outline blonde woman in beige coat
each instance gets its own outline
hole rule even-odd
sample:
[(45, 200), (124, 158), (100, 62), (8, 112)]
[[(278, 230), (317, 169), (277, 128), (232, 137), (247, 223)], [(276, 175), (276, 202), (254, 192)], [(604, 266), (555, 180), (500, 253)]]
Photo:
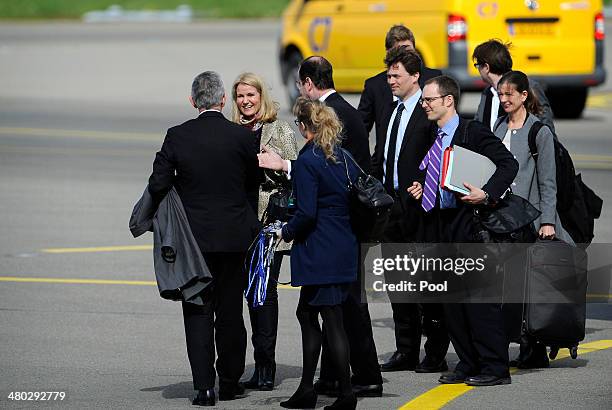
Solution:
[[(238, 76), (232, 87), (232, 120), (250, 129), (253, 133), (254, 148), (259, 152), (263, 146), (276, 152), (284, 159), (293, 160), (297, 158), (298, 151), (297, 142), (293, 131), (288, 123), (277, 118), (279, 107), (271, 98), (268, 87), (258, 75), (247, 72)], [(252, 341), (254, 349), (255, 370), (251, 378), (243, 384), (247, 389), (272, 390), (274, 385), (275, 371), (275, 350), (278, 322), (278, 300), (277, 285), (283, 253), (287, 253), (291, 246), (290, 244), (280, 243), (273, 265), (271, 266), (265, 302), (262, 306), (253, 307), (252, 294), (247, 298), (252, 332)], [(264, 180), (259, 187), (258, 216), (260, 221), (267, 207), (270, 196), (280, 188), (288, 179), (284, 172), (266, 171)]]

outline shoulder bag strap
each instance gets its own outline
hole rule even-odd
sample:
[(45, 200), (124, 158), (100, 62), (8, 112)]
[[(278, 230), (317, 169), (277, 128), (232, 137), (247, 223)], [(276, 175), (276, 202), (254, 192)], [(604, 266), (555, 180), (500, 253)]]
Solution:
[(536, 121), (531, 127), (528, 134), (528, 143), (530, 152), (535, 161), (537, 161), (538, 154), (537, 149), (536, 141), (536, 137), (540, 130), (544, 125), (541, 121)]

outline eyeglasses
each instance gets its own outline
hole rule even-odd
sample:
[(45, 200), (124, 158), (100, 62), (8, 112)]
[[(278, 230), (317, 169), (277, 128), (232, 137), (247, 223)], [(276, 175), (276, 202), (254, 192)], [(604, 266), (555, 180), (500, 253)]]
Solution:
[(294, 118), (294, 121), (295, 125), (299, 127), (301, 123), (301, 122), (300, 120), (296, 118), (295, 120)]
[(482, 64), (476, 63), (473, 64), (474, 68), (478, 70)]
[(295, 84), (296, 88), (300, 89), (302, 87), (302, 83), (299, 79), (295, 81)]
[(423, 105), (424, 104), (431, 105), (431, 103), (437, 99), (443, 98), (450, 95), (451, 94), (446, 94), (448, 95), (444, 95), (433, 97), (423, 97), (419, 99), (419, 104)]

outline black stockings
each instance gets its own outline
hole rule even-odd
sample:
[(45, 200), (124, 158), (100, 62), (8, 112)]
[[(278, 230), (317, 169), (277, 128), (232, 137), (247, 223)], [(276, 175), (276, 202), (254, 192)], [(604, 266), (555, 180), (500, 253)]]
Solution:
[(343, 323), (342, 310), (340, 305), (315, 307), (299, 303), (296, 314), (301, 327), (303, 356), (303, 369), (299, 390), (313, 389), (313, 383), (322, 343), (322, 333), (318, 319), (319, 312), (321, 314), (331, 358), (339, 382), (340, 396), (347, 396), (353, 393), (350, 380), (349, 355), (349, 346)]

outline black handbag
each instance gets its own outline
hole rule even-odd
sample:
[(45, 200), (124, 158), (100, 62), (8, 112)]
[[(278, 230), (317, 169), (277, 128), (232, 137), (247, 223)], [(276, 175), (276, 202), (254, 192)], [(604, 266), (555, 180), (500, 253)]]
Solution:
[[(382, 183), (372, 176), (365, 173), (359, 166), (351, 155), (343, 149), (341, 149), (343, 155), (348, 183), (348, 187), (351, 193), (350, 212), (350, 220), (353, 231), (360, 242), (379, 242), (382, 238), (387, 223), (389, 218), (390, 210), (394, 202), (393, 198), (387, 193)], [(353, 162), (360, 172), (355, 182), (353, 183), (348, 170), (347, 157)]]

